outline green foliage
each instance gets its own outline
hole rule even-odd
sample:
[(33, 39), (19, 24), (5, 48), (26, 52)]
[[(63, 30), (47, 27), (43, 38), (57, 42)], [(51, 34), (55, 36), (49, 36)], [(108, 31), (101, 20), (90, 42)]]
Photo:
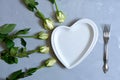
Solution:
[(18, 32), (17, 31), (15, 35), (27, 34), (29, 32), (30, 28), (27, 28), (20, 30)]
[(11, 32), (12, 30), (13, 32), (14, 27), (15, 29), (16, 24), (5, 24), (1, 26), (0, 29), (0, 33), (3, 34), (7, 34)]
[(20, 78), (24, 77), (24, 72), (21, 71), (23, 70), (19, 70), (14, 72), (10, 75), (9, 75), (8, 79), (7, 77), (6, 80), (18, 80)]
[[(23, 49), (19, 50), (19, 47), (15, 47), (15, 44), (14, 39), (18, 37), (15, 36), (22, 34), (27, 34), (30, 29), (31, 28), (28, 28), (20, 30), (14, 34), (11, 35), (10, 32), (12, 32), (16, 25), (17, 24), (4, 24), (6, 25), (2, 25), (0, 28), (0, 43), (4, 43), (5, 45), (4, 49), (5, 48), (2, 52), (1, 50), (1, 59), (5, 61), (6, 63), (11, 64), (18, 63), (18, 57), (20, 56), (21, 57), (27, 57), (28, 55), (26, 49), (26, 48), (21, 48)], [(21, 36), (20, 40), (21, 38), (21, 45), (24, 45), (22, 46), (26, 47), (26, 42)], [(19, 56), (17, 55), (19, 54)]]
[(32, 68), (28, 69), (25, 73), (25, 77), (30, 76), (39, 69), (37, 68)]
[(26, 48), (21, 48), (20, 47), (19, 52), (16, 56), (20, 58), (27, 57), (28, 57), (29, 54), (27, 53)]
[(55, 0), (49, 0), (53, 5), (55, 2)]
[(26, 6), (30, 11), (35, 11), (33, 10), (38, 9), (36, 7), (38, 4), (39, 3), (34, 0), (23, 0)]
[(4, 39), (6, 40), (4, 40), (7, 48), (10, 48), (14, 46), (14, 44), (13, 40), (6, 38)]
[(0, 32), (0, 44), (2, 42), (7, 35), (8, 34), (1, 34)]
[(1, 54), (1, 59), (5, 61), (6, 63), (11, 64), (18, 63), (18, 58), (15, 57), (10, 55), (10, 53), (6, 51), (3, 51)]
[(24, 72), (21, 70), (16, 71), (14, 72), (10, 75), (8, 75), (10, 76), (5, 79), (7, 80), (18, 80), (18, 79), (30, 76), (39, 69), (37, 68), (31, 68), (29, 69)]
[(26, 42), (22, 37), (21, 39), (21, 43), (25, 48), (26, 46)]
[(44, 21), (45, 19), (45, 17), (43, 13), (41, 13), (38, 9), (35, 14), (36, 16)]
[(34, 73), (38, 70), (46, 67), (50, 67), (54, 65), (56, 62), (57, 61), (53, 58), (48, 58), (50, 59), (45, 60), (45, 62), (40, 66), (34, 68), (30, 68), (23, 72), (22, 70), (14, 71), (16, 72), (11, 73), (11, 75), (10, 75), (5, 79), (8, 80), (18, 80), (18, 79), (27, 77), (33, 75), (33, 73)]
[(14, 55), (15, 57), (18, 52), (18, 47), (12, 47), (10, 50), (10, 55), (14, 57)]

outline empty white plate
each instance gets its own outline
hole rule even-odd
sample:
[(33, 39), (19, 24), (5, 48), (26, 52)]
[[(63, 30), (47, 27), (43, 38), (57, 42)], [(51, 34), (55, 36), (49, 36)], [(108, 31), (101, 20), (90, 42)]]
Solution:
[(88, 19), (83, 19), (79, 20), (74, 24), (70, 27), (66, 26), (59, 26), (54, 30), (52, 34), (51, 39), (52, 49), (53, 47), (54, 52), (57, 57), (66, 68), (70, 69), (74, 67), (80, 63), (84, 59), (85, 59), (88, 54), (90, 54), (90, 53), (95, 45), (98, 37), (98, 30), (96, 24), (92, 21)]

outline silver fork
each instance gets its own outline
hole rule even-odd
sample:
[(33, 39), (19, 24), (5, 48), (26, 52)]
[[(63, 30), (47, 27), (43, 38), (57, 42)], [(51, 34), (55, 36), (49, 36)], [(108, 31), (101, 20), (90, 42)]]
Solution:
[(105, 73), (109, 70), (108, 61), (108, 43), (110, 36), (110, 25), (109, 24), (105, 24), (103, 32), (104, 45), (104, 49), (103, 62), (104, 62), (103, 69), (104, 74)]

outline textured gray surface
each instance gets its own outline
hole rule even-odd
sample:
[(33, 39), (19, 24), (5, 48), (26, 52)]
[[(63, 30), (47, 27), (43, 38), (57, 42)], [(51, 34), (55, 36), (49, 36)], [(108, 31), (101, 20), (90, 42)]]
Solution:
[[(57, 0), (60, 9), (63, 10), (67, 17), (66, 21), (61, 25), (70, 25), (76, 20), (80, 18), (87, 18), (91, 19), (97, 24), (99, 31), (99, 36), (98, 41), (96, 45), (90, 55), (80, 64), (74, 68), (69, 70), (65, 68), (61, 65), (57, 63), (54, 67), (50, 68), (43, 69), (38, 71), (32, 76), (22, 79), (20, 80), (120, 80), (120, 63), (119, 65), (120, 57), (120, 30), (120, 9), (120, 0)], [(31, 12), (27, 10), (21, 1), (22, 0), (0, 0), (0, 25), (7, 23), (16, 23), (17, 25), (16, 30), (25, 28), (26, 27), (31, 27), (30, 35), (31, 34), (33, 34), (42, 30), (44, 29), (39, 25), (39, 19), (35, 17), (35, 15)], [(4, 80), (6, 76), (8, 76), (10, 73), (15, 71), (19, 69), (34, 67), (38, 66), (42, 60), (49, 58), (52, 55), (46, 54), (47, 55), (37, 54), (37, 53), (32, 55), (31, 54), (29, 58), (19, 59), (19, 63), (18, 64), (10, 65), (6, 64), (4, 61), (0, 60), (0, 80)], [(104, 23), (111, 24), (112, 28), (111, 33), (111, 36), (109, 46), (109, 64), (110, 68), (108, 73), (104, 74), (102, 70), (103, 62), (102, 60), (103, 56), (103, 48), (102, 31), (102, 27), (101, 29), (102, 24), (106, 24)], [(53, 9), (51, 4), (46, 0), (35, 0), (39, 2), (39, 8), (47, 17), (51, 17), (53, 14)], [(35, 48), (35, 47), (40, 45), (44, 45), (45, 43), (46, 42), (32, 39), (26, 39), (28, 42), (28, 48), (31, 49)], [(19, 46), (19, 42), (17, 39), (16, 42)]]

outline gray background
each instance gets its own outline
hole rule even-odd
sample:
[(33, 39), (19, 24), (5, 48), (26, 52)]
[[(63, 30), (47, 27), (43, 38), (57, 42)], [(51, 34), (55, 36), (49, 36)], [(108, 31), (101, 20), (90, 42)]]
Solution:
[[(120, 62), (119, 64), (120, 58), (120, 9), (120, 0), (57, 0), (60, 9), (65, 13), (66, 17), (66, 21), (62, 24), (59, 25), (65, 25), (69, 26), (75, 21), (81, 18), (88, 18), (92, 20), (97, 24), (99, 31), (99, 37), (96, 45), (90, 55), (80, 64), (74, 68), (69, 70), (65, 68), (60, 64), (58, 63), (53, 67), (49, 68), (45, 68), (38, 71), (31, 76), (20, 80), (120, 80)], [(6, 23), (16, 23), (17, 27), (14, 29), (17, 30), (30, 27), (31, 29), (30, 33), (28, 34), (33, 34), (42, 30), (44, 30), (43, 29), (39, 20), (34, 14), (27, 9), (26, 8), (21, 1), (22, 0), (0, 0), (0, 25), (2, 25)], [(51, 54), (40, 54), (36, 53), (31, 55), (30, 56), (29, 58), (19, 59), (19, 63), (17, 64), (9, 65), (4, 62), (5, 61), (0, 60), (0, 80), (4, 80), (6, 76), (7, 76), (11, 73), (17, 70), (27, 68), (39, 66), (41, 61), (46, 59), (52, 56)], [(111, 24), (111, 36), (109, 44), (109, 72), (105, 75), (102, 70), (103, 62), (103, 45), (102, 32), (102, 28), (101, 28), (103, 24)], [(38, 8), (44, 13), (46, 17), (51, 17), (51, 15), (53, 19), (53, 10), (54, 10), (51, 4), (46, 0), (35, 0), (39, 2), (39, 4)], [(28, 49), (33, 49), (38, 46), (41, 45), (46, 45), (45, 41), (39, 40), (29, 39), (25, 39), (29, 42), (28, 43), (27, 45)], [(19, 40), (15, 40), (18, 46), (19, 44)], [(1, 46), (0, 49), (2, 49)]]

